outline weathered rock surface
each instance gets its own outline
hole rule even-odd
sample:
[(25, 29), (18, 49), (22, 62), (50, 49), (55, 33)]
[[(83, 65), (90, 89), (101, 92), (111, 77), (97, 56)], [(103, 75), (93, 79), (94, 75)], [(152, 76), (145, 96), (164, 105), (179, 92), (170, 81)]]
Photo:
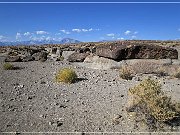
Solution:
[(84, 63), (80, 63), (78, 64), (84, 67), (95, 69), (101, 69), (105, 70), (112, 69), (120, 68), (122, 66), (126, 65), (125, 61), (118, 62), (111, 59), (109, 59), (97, 56), (90, 55), (86, 57), (84, 61)]
[(149, 45), (125, 45), (118, 43), (114, 44), (98, 46), (96, 49), (96, 53), (99, 57), (100, 56), (116, 60), (117, 61), (128, 59), (168, 59), (166, 58), (172, 59), (176, 59), (178, 58), (178, 54), (177, 50), (172, 48), (166, 47), (157, 46)]
[(21, 58), (23, 62), (33, 61), (34, 59), (31, 55), (27, 55), (29, 56), (21, 57)]
[(5, 62), (17, 62), (21, 61), (20, 57), (18, 56), (8, 56), (5, 58)]
[(90, 54), (88, 53), (80, 53), (76, 52), (72, 54), (68, 57), (67, 61), (68, 60), (70, 62), (83, 62), (85, 58)]
[(49, 55), (45, 52), (39, 52), (32, 55), (32, 57), (33, 57), (35, 61), (42, 60), (47, 60), (47, 55)]

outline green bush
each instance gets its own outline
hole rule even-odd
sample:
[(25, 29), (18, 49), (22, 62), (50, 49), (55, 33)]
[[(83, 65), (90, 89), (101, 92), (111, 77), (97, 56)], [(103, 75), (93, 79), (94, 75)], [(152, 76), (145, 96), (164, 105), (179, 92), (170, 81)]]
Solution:
[(119, 75), (122, 79), (131, 80), (133, 76), (133, 70), (128, 66), (123, 66), (120, 70)]
[(66, 68), (59, 70), (59, 71), (56, 76), (56, 81), (59, 82), (69, 83), (69, 84), (73, 83), (77, 80), (77, 76), (76, 72), (72, 69), (68, 68)]
[(141, 109), (143, 106), (146, 113), (147, 113), (158, 121), (161, 122), (165, 122), (173, 119), (180, 116), (180, 114), (178, 108), (180, 105), (176, 103), (175, 104), (171, 102), (171, 98), (165, 95), (163, 91), (161, 89), (161, 85), (156, 81), (149, 79), (147, 79), (143, 81), (138, 85), (133, 88), (129, 89), (129, 93), (133, 98), (129, 99), (132, 100), (134, 100), (132, 106), (131, 104), (131, 108), (135, 107), (136, 106), (141, 106)]
[(13, 70), (14, 69), (14, 65), (9, 63), (4, 63), (3, 68), (6, 70)]

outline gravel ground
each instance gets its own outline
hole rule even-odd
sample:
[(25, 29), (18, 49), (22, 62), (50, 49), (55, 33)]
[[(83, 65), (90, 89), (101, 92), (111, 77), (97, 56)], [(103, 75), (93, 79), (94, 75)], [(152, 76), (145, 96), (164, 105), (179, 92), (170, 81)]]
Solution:
[[(0, 72), (0, 132), (42, 132), (38, 134), (45, 134), (45, 132), (62, 132), (58, 134), (105, 134), (115, 134), (116, 131), (124, 134), (134, 132), (136, 133), (141, 132), (147, 132), (146, 128), (135, 124), (132, 119), (128, 116), (124, 106), (127, 102), (127, 92), (130, 87), (132, 87), (140, 82), (135, 79), (128, 81), (119, 78), (118, 70), (96, 70), (78, 66), (78, 65), (69, 63), (65, 61), (61, 62), (49, 62), (51, 61), (41, 62), (36, 61), (32, 62), (13, 62), (14, 65), (20, 68), (16, 70), (3, 70), (2, 66), (3, 57), (0, 57)], [(72, 67), (78, 73), (79, 81), (73, 84), (55, 83), (55, 75), (57, 71), (64, 67)], [(163, 84), (163, 90), (167, 92), (167, 94), (171, 95), (173, 99), (180, 101), (180, 80), (176, 79), (160, 78), (160, 82)], [(173, 130), (167, 129), (168, 133)], [(139, 76), (142, 78), (148, 75), (143, 76)], [(156, 79), (159, 79), (159, 78), (152, 76)], [(174, 130), (179, 131), (179, 128)]]

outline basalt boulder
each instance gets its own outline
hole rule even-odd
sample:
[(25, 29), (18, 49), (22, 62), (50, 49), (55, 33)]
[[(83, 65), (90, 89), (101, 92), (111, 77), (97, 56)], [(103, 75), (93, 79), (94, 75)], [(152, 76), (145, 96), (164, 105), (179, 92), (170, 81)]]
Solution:
[(21, 60), (20, 56), (8, 56), (5, 58), (5, 62), (20, 62)]
[(70, 62), (83, 62), (85, 59), (89, 54), (90, 53), (82, 53), (74, 52), (76, 53), (72, 53), (71, 56), (70, 54), (67, 60)]
[(32, 56), (35, 61), (46, 61), (47, 59), (47, 57), (48, 53), (46, 52), (37, 52), (39, 53), (34, 53)]
[(112, 44), (108, 45), (102, 45), (97, 47), (96, 50), (96, 55), (103, 57), (109, 58), (114, 60), (119, 61), (129, 59), (178, 59), (178, 54), (177, 50), (172, 48), (159, 46), (151, 45), (131, 45), (115, 44)]

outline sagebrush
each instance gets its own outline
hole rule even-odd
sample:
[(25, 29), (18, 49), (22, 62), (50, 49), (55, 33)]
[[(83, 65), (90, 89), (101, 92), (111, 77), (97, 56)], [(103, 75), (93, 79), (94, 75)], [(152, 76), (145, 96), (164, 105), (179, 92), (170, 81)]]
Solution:
[(59, 71), (56, 76), (56, 81), (59, 82), (70, 83), (68, 84), (73, 83), (77, 80), (77, 75), (75, 71), (73, 69), (69, 68), (65, 68), (60, 70)]
[(133, 70), (128, 66), (123, 66), (120, 70), (119, 75), (122, 79), (131, 80), (133, 76)]
[(180, 105), (176, 103), (172, 103), (171, 98), (165, 95), (165, 93), (161, 90), (161, 86), (157, 81), (149, 79), (147, 79), (143, 81), (138, 85), (134, 87), (129, 89), (129, 96), (133, 97), (129, 100), (133, 100), (133, 101), (129, 109), (132, 110), (133, 106), (135, 108), (138, 106), (140, 106), (141, 110), (145, 110), (144, 112), (148, 113), (151, 116), (155, 119), (160, 122), (165, 122), (171, 120), (180, 116), (180, 112), (179, 109)]
[(10, 63), (4, 63), (3, 68), (6, 70), (13, 70), (14, 69), (14, 65)]

